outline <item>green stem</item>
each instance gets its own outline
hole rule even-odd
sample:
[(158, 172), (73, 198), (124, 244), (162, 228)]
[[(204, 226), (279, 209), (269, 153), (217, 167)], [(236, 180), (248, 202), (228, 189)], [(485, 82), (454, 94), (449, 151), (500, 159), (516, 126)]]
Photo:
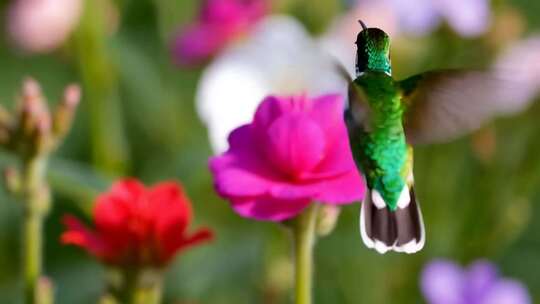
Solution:
[(25, 201), (23, 234), (24, 233), (23, 241), (25, 296), (25, 303), (31, 304), (40, 303), (40, 298), (37, 292), (42, 269), (42, 228), (44, 219), (48, 211), (48, 207), (50, 203), (50, 199), (45, 181), (45, 173), (47, 161), (46, 156), (31, 158), (24, 161), (24, 197)]
[(161, 302), (162, 294), (162, 286), (161, 282), (147, 286), (138, 288), (137, 293), (136, 302), (132, 303), (135, 304), (158, 304)]
[(78, 29), (73, 36), (73, 44), (85, 94), (85, 104), (89, 113), (91, 150), (93, 163), (104, 172), (113, 175), (126, 171), (128, 157), (128, 151), (123, 129), (118, 77), (114, 62), (114, 56), (108, 43), (108, 32), (105, 15), (106, 11), (105, 1), (85, 1), (84, 13)]
[(140, 270), (128, 269), (121, 272), (121, 279), (120, 286), (115, 290), (114, 286), (111, 291), (118, 303), (127, 304), (158, 304), (161, 302), (162, 294), (162, 275), (161, 271), (153, 269)]
[(29, 304), (36, 303), (36, 291), (39, 278), (41, 271), (41, 259), (42, 239), (41, 234), (42, 220), (36, 213), (29, 212), (29, 214), (25, 215), (24, 224), (24, 258), (25, 290), (25, 302)]
[(295, 304), (312, 304), (312, 299), (313, 249), (315, 241), (315, 235), (316, 221), (318, 205), (317, 204), (313, 204), (294, 220), (293, 225), (294, 254), (295, 258)]

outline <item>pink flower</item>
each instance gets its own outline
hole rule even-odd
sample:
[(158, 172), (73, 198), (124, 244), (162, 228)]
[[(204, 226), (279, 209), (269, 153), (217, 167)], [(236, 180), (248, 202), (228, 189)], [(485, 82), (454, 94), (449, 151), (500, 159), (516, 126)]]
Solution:
[(81, 247), (105, 263), (118, 266), (164, 266), (180, 251), (212, 239), (212, 232), (208, 229), (204, 228), (188, 234), (187, 228), (192, 220), (192, 213), (189, 200), (185, 195), (179, 184), (172, 182), (164, 182), (148, 188), (134, 179), (125, 179), (115, 183), (109, 192), (103, 194), (98, 197), (94, 212), (95, 230), (90, 230), (76, 218), (68, 215), (63, 219), (67, 229), (62, 235), (61, 239), (64, 244), (73, 244)]
[(343, 103), (341, 95), (325, 95), (312, 99), (305, 96), (283, 97), (267, 97), (259, 106), (251, 123), (235, 129), (229, 136), (229, 150), (210, 160), (210, 167), (214, 176), (216, 192), (231, 202), (233, 209), (242, 216), (261, 220), (280, 221), (296, 216), (313, 201), (331, 204), (345, 204), (362, 199), (365, 191), (363, 179), (355, 167), (350, 150), (347, 133), (342, 119)]
[(173, 43), (173, 58), (177, 64), (184, 65), (191, 65), (200, 63), (208, 59), (242, 34), (246, 33), (260, 18), (264, 16), (268, 9), (267, 4), (265, 0), (205, 0), (197, 20), (185, 29), (177, 37)]
[(8, 10), (7, 27), (10, 37), (15, 44), (26, 52), (33, 53), (42, 53), (52, 51), (61, 45), (68, 37), (77, 25), (82, 9), (82, 4), (81, 0), (15, 0), (10, 6)]

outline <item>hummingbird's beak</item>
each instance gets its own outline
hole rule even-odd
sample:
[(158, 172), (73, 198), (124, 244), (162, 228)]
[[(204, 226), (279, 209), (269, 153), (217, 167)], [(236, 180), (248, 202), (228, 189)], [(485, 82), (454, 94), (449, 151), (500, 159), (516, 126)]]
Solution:
[(367, 30), (367, 27), (363, 21), (359, 19), (358, 21), (360, 25), (361, 25), (363, 30)]

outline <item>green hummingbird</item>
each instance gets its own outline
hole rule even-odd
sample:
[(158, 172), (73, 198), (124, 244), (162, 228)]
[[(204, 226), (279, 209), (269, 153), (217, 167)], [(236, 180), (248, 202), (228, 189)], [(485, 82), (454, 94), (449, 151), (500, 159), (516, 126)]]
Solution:
[(421, 210), (414, 191), (413, 162), (413, 145), (446, 141), (478, 128), (487, 119), (499, 113), (494, 112), (519, 89), (504, 79), (500, 79), (485, 71), (467, 70), (445, 70), (426, 72), (397, 82), (392, 76), (389, 36), (379, 28), (369, 28), (360, 20), (362, 29), (357, 38), (356, 79), (350, 81), (348, 92), (349, 96), (345, 117), (353, 157), (358, 168), (364, 175), (368, 189), (360, 214), (360, 230), (363, 241), (367, 247), (373, 248), (381, 254), (391, 250), (398, 252), (414, 253), (422, 249), (425, 243), (425, 230)]

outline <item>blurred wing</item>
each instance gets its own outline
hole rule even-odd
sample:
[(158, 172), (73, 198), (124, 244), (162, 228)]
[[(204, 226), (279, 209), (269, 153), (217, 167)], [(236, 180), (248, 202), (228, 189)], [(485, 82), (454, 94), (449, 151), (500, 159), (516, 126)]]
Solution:
[(499, 71), (465, 70), (443, 70), (423, 73), (397, 82), (402, 94), (402, 99), (406, 107), (404, 126), (408, 142), (415, 144), (425, 144), (449, 141), (481, 127), (487, 121), (499, 115), (515, 113), (521, 111), (527, 103), (526, 96), (519, 91), (523, 88), (517, 81), (512, 80), (511, 73), (506, 74)]
[(348, 102), (345, 114), (347, 124), (350, 130), (353, 126), (362, 130), (363, 131), (369, 131), (369, 105), (362, 87), (358, 85), (354, 81), (349, 84), (348, 93)]
[(356, 83), (347, 70), (340, 62), (334, 60), (334, 67), (338, 74), (349, 84), (348, 89), (348, 100), (345, 107), (345, 119), (349, 132), (353, 132), (364, 131), (364, 127), (367, 123), (369, 108), (365, 94), (361, 86)]
[(330, 59), (333, 61), (334, 67), (339, 76), (343, 78), (347, 83), (350, 83), (354, 81), (354, 80), (349, 73), (346, 67), (338, 61), (333, 59)]
[(352, 154), (357, 166), (361, 166), (361, 163), (367, 159), (363, 156), (361, 144), (362, 139), (370, 129), (369, 124), (369, 107), (362, 88), (354, 82), (350, 82), (348, 90), (348, 105), (345, 111), (345, 115), (344, 116), (347, 129)]

